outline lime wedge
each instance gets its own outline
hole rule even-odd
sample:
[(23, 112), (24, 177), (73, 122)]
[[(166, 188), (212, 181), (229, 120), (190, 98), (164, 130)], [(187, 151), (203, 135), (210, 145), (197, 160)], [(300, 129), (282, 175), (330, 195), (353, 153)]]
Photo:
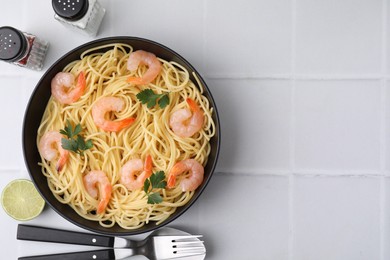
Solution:
[(1, 203), (6, 213), (10, 216), (17, 220), (22, 221), (26, 221), (34, 218), (38, 216), (42, 211), (44, 207), (45, 203), (43, 199), (40, 195), (36, 189), (34, 185), (30, 180), (22, 179), (18, 179), (12, 181), (3, 189), (1, 197)]

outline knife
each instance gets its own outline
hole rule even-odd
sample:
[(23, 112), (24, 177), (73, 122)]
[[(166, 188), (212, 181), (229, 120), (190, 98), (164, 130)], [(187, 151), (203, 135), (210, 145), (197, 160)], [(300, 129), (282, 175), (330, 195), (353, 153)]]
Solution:
[(90, 233), (85, 233), (42, 227), (20, 224), (19, 223), (17, 231), (17, 240), (25, 240), (45, 242), (62, 243), (83, 245), (104, 247), (117, 248), (122, 248), (135, 247), (139, 246), (139, 242), (120, 237), (114, 237), (101, 235)]
[[(44, 255), (31, 256), (23, 257), (19, 257), (18, 260), (59, 260), (57, 259), (66, 260), (124, 260), (143, 260), (148, 259), (147, 257), (138, 255), (136, 256), (128, 256), (123, 258), (119, 255), (124, 252), (119, 251), (125, 251), (129, 249), (102, 249), (104, 250), (89, 251), (69, 253), (64, 253)], [(206, 254), (201, 254), (197, 255), (183, 257), (178, 257), (174, 260), (204, 260)]]

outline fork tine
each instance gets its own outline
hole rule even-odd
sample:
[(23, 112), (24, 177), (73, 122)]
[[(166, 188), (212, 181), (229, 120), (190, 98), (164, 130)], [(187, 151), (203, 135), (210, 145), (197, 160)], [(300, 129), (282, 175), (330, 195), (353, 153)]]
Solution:
[(182, 246), (178, 246), (180, 247), (173, 246), (174, 250), (184, 250), (199, 249), (203, 249), (205, 248), (203, 244), (198, 244), (198, 245)]
[(183, 240), (196, 239), (202, 237), (202, 235), (184, 235), (180, 236), (163, 236), (169, 238), (172, 240)]
[(203, 246), (204, 241), (198, 240), (194, 241), (184, 241), (172, 242), (174, 247), (182, 247), (189, 246), (193, 245), (200, 244)]
[(173, 251), (173, 254), (176, 255), (192, 255), (202, 253), (206, 253), (206, 250), (203, 248), (193, 248), (189, 249), (182, 249)]
[(206, 251), (205, 250), (201, 251), (202, 250), (194, 251), (196, 250), (189, 252), (179, 252), (173, 253), (176, 255), (172, 258), (181, 258), (194, 256), (205, 255), (206, 253)]
[(183, 259), (183, 260), (188, 258), (193, 259), (193, 257), (202, 256), (206, 255), (204, 254), (206, 253), (201, 253), (197, 254), (183, 255), (178, 256), (174, 256), (169, 259)]
[(176, 254), (183, 253), (191, 253), (204, 252), (206, 251), (204, 246), (203, 245), (201, 246), (184, 247), (182, 247), (174, 248), (173, 252)]

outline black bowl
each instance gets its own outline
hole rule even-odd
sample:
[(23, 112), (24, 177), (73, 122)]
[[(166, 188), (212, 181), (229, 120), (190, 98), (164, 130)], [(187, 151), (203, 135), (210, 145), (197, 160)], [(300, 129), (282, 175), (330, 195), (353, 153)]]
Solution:
[[(47, 70), (38, 83), (31, 96), (24, 117), (23, 130), (22, 137), (24, 157), (26, 165), (32, 180), (38, 190), (45, 200), (56, 212), (69, 221), (85, 229), (103, 234), (121, 236), (138, 234), (151, 231), (170, 223), (184, 213), (187, 209), (191, 207), (201, 194), (207, 185), (214, 171), (217, 162), (220, 146), (220, 127), (218, 113), (214, 100), (206, 84), (202, 78), (192, 65), (177, 53), (170, 49), (158, 43), (146, 39), (123, 36), (119, 36), (100, 39), (87, 43), (76, 48), (66, 54), (57, 61)], [(157, 56), (169, 61), (174, 61), (182, 65), (189, 71), (193, 71), (198, 75), (200, 80), (204, 87), (204, 94), (210, 102), (210, 106), (214, 108), (213, 119), (216, 126), (216, 135), (210, 140), (211, 150), (207, 165), (205, 167), (205, 174), (203, 183), (196, 191), (189, 203), (184, 206), (179, 208), (165, 221), (159, 225), (152, 222), (136, 230), (126, 230), (117, 225), (107, 228), (100, 226), (98, 222), (88, 220), (78, 215), (70, 206), (60, 203), (53, 195), (48, 186), (46, 177), (41, 173), (41, 167), (37, 164), (41, 161), (36, 142), (37, 132), (39, 126), (48, 101), (51, 95), (50, 83), (52, 78), (68, 64), (80, 57), (81, 54), (88, 49), (112, 43), (124, 43), (132, 45), (134, 50), (141, 49), (153, 53)], [(191, 76), (191, 80), (195, 83), (195, 79)]]

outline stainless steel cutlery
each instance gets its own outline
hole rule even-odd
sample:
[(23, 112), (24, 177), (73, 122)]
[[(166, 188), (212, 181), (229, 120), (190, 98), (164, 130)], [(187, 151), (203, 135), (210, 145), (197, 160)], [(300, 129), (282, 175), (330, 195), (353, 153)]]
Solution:
[(180, 230), (168, 227), (164, 227), (151, 233), (143, 240), (139, 241), (121, 237), (117, 237), (71, 231), (42, 227), (19, 224), (17, 234), (17, 240), (25, 240), (45, 242), (63, 243), (103, 247), (103, 249), (79, 252), (44, 255), (19, 257), (19, 260), (50, 260), (54, 259), (73, 260), (78, 260), (89, 259), (94, 260), (129, 259), (135, 255), (142, 255), (151, 260), (176, 259), (186, 259), (192, 256), (200, 256), (196, 259), (203, 259), (206, 253), (206, 250), (203, 241), (199, 240), (200, 235), (194, 236)]

